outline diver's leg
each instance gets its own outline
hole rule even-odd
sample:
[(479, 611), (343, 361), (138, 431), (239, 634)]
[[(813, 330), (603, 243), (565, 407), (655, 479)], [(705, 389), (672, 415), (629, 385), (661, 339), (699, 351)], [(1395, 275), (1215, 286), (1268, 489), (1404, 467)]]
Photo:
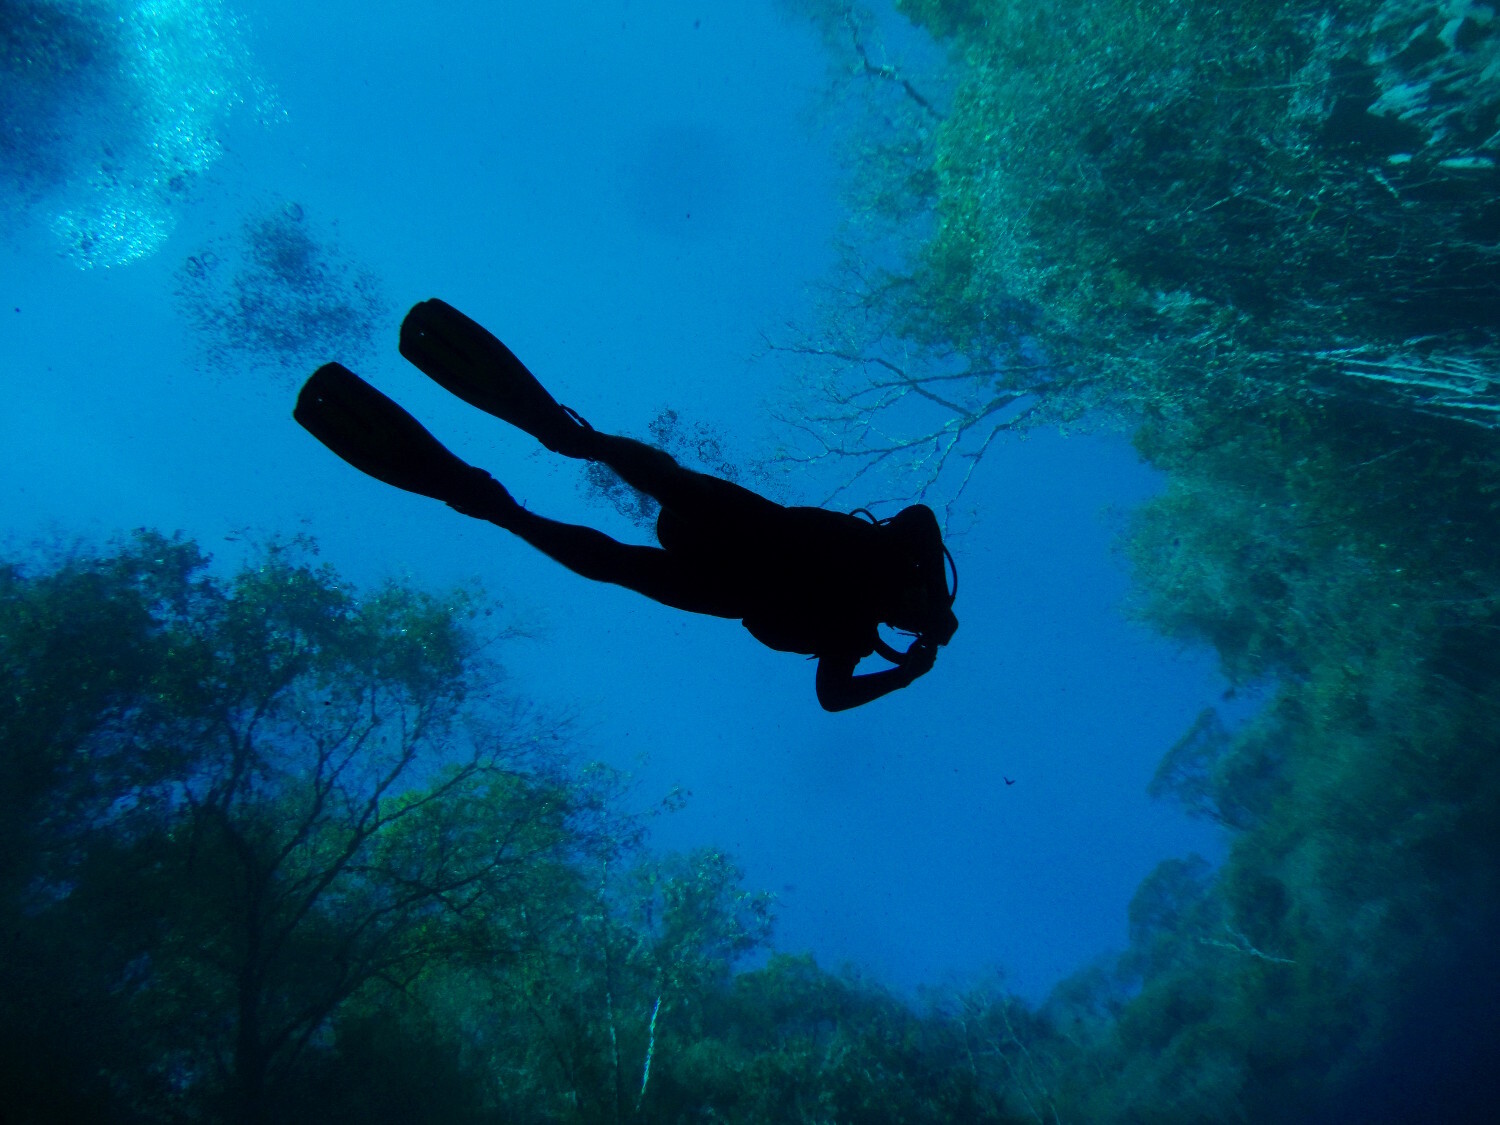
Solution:
[(536, 548), (583, 577), (626, 587), (668, 606), (692, 612), (731, 618), (743, 616), (747, 609), (715, 580), (714, 576), (675, 553), (660, 548), (623, 544), (592, 528), (555, 521), (523, 510), (520, 516), (512, 520), (509, 529)]
[(658, 548), (623, 544), (592, 528), (563, 523), (530, 512), (520, 506), (495, 481), (483, 482), (476, 477), (474, 491), (460, 501), (449, 501), (459, 511), (505, 528), (584, 578), (624, 586), (668, 606), (693, 612), (725, 617), (741, 617), (747, 610), (724, 586), (722, 576), (678, 554)]

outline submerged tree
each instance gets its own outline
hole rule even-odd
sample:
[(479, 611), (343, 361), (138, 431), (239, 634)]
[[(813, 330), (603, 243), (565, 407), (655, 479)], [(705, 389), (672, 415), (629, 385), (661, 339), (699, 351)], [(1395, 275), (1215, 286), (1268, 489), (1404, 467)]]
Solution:
[(998, 436), (1039, 424), (1193, 418), (1227, 408), (1294, 414), (1326, 404), (1387, 412), (1392, 432), (1375, 453), (1401, 448), (1403, 419), (1430, 414), (1488, 431), (1500, 428), (1500, 341), (1493, 314), (1500, 292), (1500, 232), (1492, 196), (1500, 169), (1493, 62), (1500, 39), (1488, 6), (1393, 0), (1316, 5), (1290, 1), (1247, 6), (1124, 0), (1094, 6), (909, 0), (901, 8), (952, 43), (961, 86), (930, 147), (898, 178), (932, 183), (930, 218), (913, 224), (909, 252), (893, 257), (880, 239), (843, 272), (825, 332), (786, 346), (818, 362), (807, 368), (814, 392), (794, 460), (836, 462), (848, 475), (889, 468), (914, 492), (960, 489)]
[[(13, 880), (8, 910), (20, 910), (37, 934), (62, 932), (108, 980), (114, 1014), (154, 1058), (156, 1088), (105, 1067), (104, 1081), (167, 1105), (221, 1105), (224, 1116), (251, 1123), (281, 1116), (275, 1098), (351, 1002), (405, 989), (439, 964), (520, 960), (566, 915), (579, 854), (628, 842), (604, 829), (599, 791), (562, 772), (555, 727), (486, 693), (480, 641), (465, 622), (471, 602), (460, 594), (444, 600), (392, 585), (362, 600), (287, 547), (274, 547), (228, 582), (209, 577), (192, 545), (145, 534), (118, 556), (75, 560), (37, 579), (8, 571), (4, 662), (16, 705), (4, 745), (7, 774), (33, 780), (14, 789), (16, 855), (33, 855), (29, 879)], [(48, 997), (34, 980), (7, 997), (16, 1015)]]
[[(1234, 689), (1255, 685), (1270, 697), (1260, 716), (1236, 728), (1208, 713), (1167, 755), (1153, 787), (1231, 833), (1222, 868), (1174, 860), (1146, 882), (1131, 910), (1133, 947), (1121, 961), (1064, 986), (1019, 1038), (1037, 1060), (1048, 1121), (1303, 1121), (1341, 1104), (1416, 1041), (1440, 1034), (1442, 1019), (1412, 993), (1416, 979), (1446, 990), (1482, 972), (1474, 937), (1500, 909), (1496, 820), (1500, 815), (1500, 446), (1500, 227), (1497, 216), (1500, 27), (1489, 4), (1397, 0), (1220, 4), (1119, 0), (1089, 5), (978, 0), (906, 0), (900, 7), (950, 44), (960, 87), (932, 143), (929, 226), (917, 215), (904, 256), (882, 241), (842, 277), (828, 332), (785, 346), (804, 353), (816, 406), (803, 412), (794, 459), (838, 466), (837, 484), (888, 471), (894, 492), (954, 496), (1001, 434), (1047, 423), (1125, 426), (1168, 485), (1133, 518), (1124, 546), (1135, 573), (1134, 609), (1171, 639), (1213, 646)], [(1474, 1072), (1444, 1086), (1438, 1064), (1412, 1088), (1426, 1118), (1461, 1120), (1498, 1091)], [(1492, 1015), (1468, 1027), (1479, 1058), (1500, 1038)]]
[(409, 1122), (728, 1120), (775, 1123), (813, 1114), (881, 1122), (1055, 1120), (1068, 1038), (1000, 992), (973, 992), (921, 1012), (863, 982), (826, 975), (805, 958), (734, 976), (735, 964), (769, 935), (769, 898), (743, 890), (739, 871), (719, 852), (631, 863), (631, 825), (607, 821), (608, 771), (569, 777), (558, 770), (556, 731), (486, 696), (466, 599), (388, 587), (363, 598), (289, 548), (272, 549), (228, 580), (211, 577), (193, 545), (144, 533), (120, 552), (0, 572), (0, 666), (9, 706), (0, 714), (6, 838), (0, 941), (0, 1097), (22, 1119), (43, 1122), (210, 1120)]
[(117, 551), (0, 569), (0, 778), (0, 1100), (10, 1117), (40, 1123), (199, 1121), (432, 1125), (730, 1120), (779, 1125), (799, 1112), (893, 1122), (1006, 1121), (1003, 1095), (968, 1061), (945, 1014), (919, 1014), (875, 988), (825, 974), (806, 960), (735, 974), (770, 939), (772, 902), (719, 850), (653, 857), (638, 850), (640, 821), (618, 810), (619, 777), (605, 766), (568, 767), (566, 730), (493, 688), (497, 673), (472, 595), (435, 596), (393, 583), (361, 597), (296, 544), (272, 545), (231, 576), (217, 577), (192, 543), (142, 532)]

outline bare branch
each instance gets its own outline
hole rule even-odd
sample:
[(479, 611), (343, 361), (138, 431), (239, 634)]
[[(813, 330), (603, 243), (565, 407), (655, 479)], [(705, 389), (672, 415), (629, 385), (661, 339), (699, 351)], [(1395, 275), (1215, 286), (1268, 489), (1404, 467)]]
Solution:
[(1492, 430), (1500, 429), (1500, 356), (1475, 356), (1473, 352), (1447, 354), (1418, 347), (1427, 341), (1408, 341), (1408, 347), (1399, 350), (1383, 349), (1372, 346), (1333, 349), (1307, 353), (1308, 357), (1326, 362), (1338, 376), (1356, 385), (1363, 384), (1370, 395), (1399, 402), (1407, 408)]
[(1200, 944), (1228, 950), (1275, 964), (1286, 965), (1295, 965), (1294, 960), (1269, 954), (1255, 947), (1243, 933), (1226, 923), (1225, 930), (1229, 937), (1228, 941), (1209, 938), (1198, 938)]
[(897, 84), (911, 100), (935, 121), (943, 121), (943, 116), (913, 85), (897, 68), (889, 64), (876, 64), (871, 59), (862, 38), (859, 23), (851, 6), (844, 13), (845, 23), (850, 33), (851, 42), (859, 61), (861, 72), (872, 77)]

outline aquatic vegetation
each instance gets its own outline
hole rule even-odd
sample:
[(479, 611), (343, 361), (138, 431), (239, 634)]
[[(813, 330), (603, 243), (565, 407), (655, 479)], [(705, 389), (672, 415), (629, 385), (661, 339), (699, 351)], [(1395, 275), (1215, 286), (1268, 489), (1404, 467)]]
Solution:
[(308, 220), (300, 204), (285, 201), (247, 219), (236, 238), (225, 238), (187, 258), (179, 272), (178, 298), (185, 315), (197, 331), (207, 360), (215, 366), (273, 365), (298, 375), (333, 356), (351, 364), (373, 349), (372, 335), (387, 306), (375, 275), (347, 259), (336, 243)]
[[(1297, 3), (1226, 7), (1120, 2), (1075, 19), (1039, 6), (992, 5), (985, 11), (983, 54), (957, 103), (941, 168), (948, 184), (941, 228), (920, 271), (931, 299), (953, 311), (1018, 298), (1046, 309), (1047, 350), (1088, 364), (1104, 398), (1162, 405), (1185, 396), (1338, 395), (1429, 410), (1487, 426), (1497, 418), (1482, 386), (1462, 379), (1462, 365), (1495, 355), (1493, 262), (1497, 249), (1486, 170), (1455, 167), (1499, 140), (1457, 122), (1492, 120), (1500, 99), (1487, 72), (1497, 29), (1477, 24), (1464, 49), (1441, 37), (1450, 14), (1445, 5), (1352, 3), (1328, 11)], [(1444, 72), (1445, 107), (1393, 106), (1383, 94), (1435, 68)]]
[[(470, 737), (454, 725), (474, 670), (462, 596), (443, 601), (391, 586), (357, 603), (327, 574), (275, 547), (227, 584), (203, 576), (206, 560), (189, 544), (144, 534), (117, 556), (74, 560), (35, 580), (9, 568), (5, 588), (5, 663), (18, 693), (5, 772), (34, 781), (11, 798), (23, 849), (7, 853), (7, 908), (31, 919), (6, 961), (53, 955), (34, 943), (51, 934), (86, 967), (71, 980), (87, 988), (91, 973), (120, 974), (109, 1013), (152, 1049), (138, 1074), (103, 1075), (166, 1107), (220, 1090), (242, 1102), (245, 1121), (262, 1119), (268, 1093), (325, 1022), (376, 985), (397, 986), (451, 956), (494, 956), (528, 931), (512, 893), (522, 872), (541, 880), (585, 842), (583, 811), (525, 752), (537, 737), (521, 716)], [(11, 972), (4, 994), (9, 1007), (35, 999), (35, 987)]]
[(937, 1009), (922, 1015), (877, 989), (791, 958), (736, 975), (743, 957), (765, 948), (772, 927), (772, 897), (747, 889), (733, 860), (712, 848), (669, 857), (642, 850), (642, 821), (621, 811), (619, 775), (571, 759), (567, 726), (496, 690), (494, 655), (509, 639), (470, 592), (434, 595), (397, 583), (361, 594), (312, 557), (308, 543), (273, 543), (221, 577), (191, 542), (142, 531), (110, 551), (0, 566), (0, 667), (8, 702), (0, 721), (0, 1097), (9, 1114), (33, 1122), (228, 1120), (240, 1122), (629, 1122), (719, 1119), (779, 1125), (801, 1106), (868, 1122), (1014, 1121), (969, 1058), (963, 1022)]
[(194, 182), (222, 156), (221, 130), (229, 113), (248, 102), (263, 118), (272, 114), (272, 102), (253, 73), (235, 15), (218, 0), (6, 0), (0, 11), (0, 181), (19, 214), (43, 217), (67, 254), (81, 267), (120, 265), (156, 251), (175, 225), (175, 212)]
[[(923, 489), (964, 473), (1001, 433), (1047, 423), (1131, 424), (1140, 412), (1190, 413), (1209, 404), (1338, 399), (1396, 412), (1428, 412), (1491, 430), (1500, 428), (1496, 184), (1499, 27), (1486, 4), (1369, 2), (1226, 5), (1119, 0), (1078, 11), (1071, 5), (910, 0), (902, 9), (940, 34), (952, 34), (960, 84), (925, 167), (937, 186), (931, 237), (920, 227), (904, 262), (869, 256), (845, 271), (832, 332), (798, 351), (819, 361), (811, 378), (825, 395), (802, 449), (802, 459), (899, 467)], [(881, 183), (918, 177), (920, 170), (872, 163), (867, 174)]]
[[(1086, 6), (1001, 0), (905, 0), (901, 8), (950, 41), (961, 85), (935, 139), (933, 227), (917, 228), (905, 262), (849, 271), (829, 339), (798, 344), (826, 405), (808, 413), (801, 459), (842, 466), (844, 481), (888, 467), (918, 488), (960, 489), (1000, 433), (1073, 421), (1124, 426), (1169, 483), (1135, 518), (1124, 543), (1135, 573), (1135, 612), (1170, 638), (1214, 647), (1232, 684), (1272, 693), (1262, 714), (1235, 730), (1208, 712), (1165, 757), (1152, 789), (1225, 826), (1232, 846), (1221, 870), (1171, 860), (1143, 885), (1131, 912), (1132, 948), (1117, 962), (1064, 985), (1018, 1037), (1036, 1063), (1031, 1121), (1302, 1121), (1349, 1109), (1413, 1041), (1441, 1034), (1442, 1018), (1413, 982), (1442, 994), (1480, 970), (1474, 935), (1500, 908), (1496, 822), (1500, 815), (1500, 668), (1493, 639), (1500, 624), (1500, 272), (1494, 205), (1500, 26), (1490, 5), (1408, 0), (1223, 4), (1118, 0)], [(1470, 1075), (1445, 1087), (1442, 1067), (1462, 1067), (1460, 1053), (1412, 1075), (1404, 1096), (1428, 1118), (1461, 1120), (1500, 1092)], [(1475, 1060), (1499, 1039), (1493, 1017), (1471, 1012)], [(1081, 1004), (1088, 1035), (1070, 1030)]]

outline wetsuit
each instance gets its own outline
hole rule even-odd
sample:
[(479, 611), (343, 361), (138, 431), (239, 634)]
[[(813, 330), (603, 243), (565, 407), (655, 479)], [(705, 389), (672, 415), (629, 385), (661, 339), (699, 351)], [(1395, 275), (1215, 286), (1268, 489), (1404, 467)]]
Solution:
[[(664, 604), (697, 613), (739, 619), (756, 638), (773, 649), (820, 657), (818, 697), (830, 710), (851, 706), (903, 685), (926, 667), (858, 677), (870, 683), (851, 697), (846, 684), (859, 660), (876, 650), (878, 628), (911, 566), (883, 528), (853, 516), (819, 508), (782, 506), (732, 482), (685, 469), (663, 450), (626, 438), (591, 431), (581, 455), (608, 465), (627, 483), (659, 500), (658, 548), (621, 543), (592, 528), (563, 523), (523, 510), (510, 509), (501, 524), (581, 576), (627, 587)], [(453, 505), (480, 518), (493, 518), (480, 503)]]
[[(825, 709), (845, 710), (907, 685), (932, 667), (937, 647), (947, 643), (956, 629), (940, 527), (931, 509), (916, 503), (878, 524), (818, 508), (784, 507), (734, 483), (685, 469), (664, 451), (631, 439), (599, 433), (560, 406), (500, 342), (449, 306), (433, 300), (416, 306), (403, 324), (402, 353), (461, 398), (529, 432), (555, 453), (606, 464), (626, 482), (661, 502), (656, 547), (623, 544), (592, 528), (562, 523), (526, 510), (490, 474), (457, 458), (405, 410), (338, 363), (324, 364), (300, 391), (294, 417), (327, 447), (362, 472), (396, 487), (443, 501), (457, 510), (508, 529), (581, 576), (626, 587), (671, 607), (740, 620), (755, 637), (774, 649), (817, 656), (817, 696)], [(882, 621), (911, 631), (917, 638), (903, 654), (882, 643), (876, 630)], [(874, 651), (895, 666), (855, 676), (861, 659)]]

